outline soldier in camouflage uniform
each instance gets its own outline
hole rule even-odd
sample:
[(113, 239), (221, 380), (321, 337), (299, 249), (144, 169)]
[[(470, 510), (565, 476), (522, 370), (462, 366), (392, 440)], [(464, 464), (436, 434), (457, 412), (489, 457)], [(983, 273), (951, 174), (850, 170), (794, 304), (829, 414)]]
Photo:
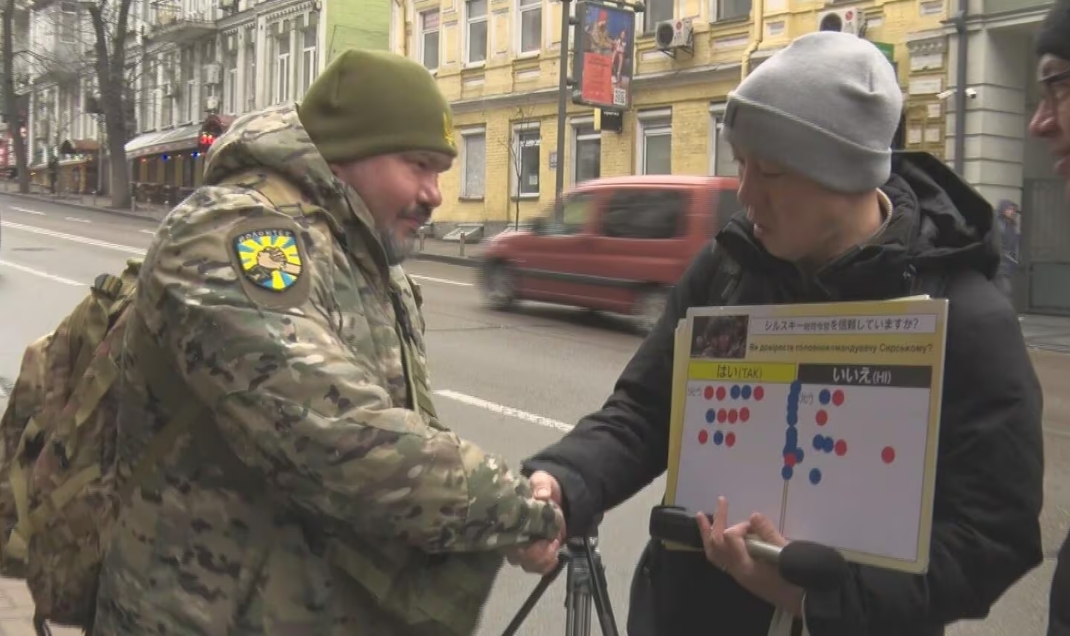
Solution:
[(532, 564), (531, 551), (552, 555), (564, 528), (560, 512), (553, 504), (533, 499), (528, 481), (439, 422), (428, 390), (419, 292), (400, 268), (405, 243), (441, 202), (436, 180), (457, 155), (449, 106), (424, 68), (396, 55), (349, 50), (324, 70), (299, 107), (285, 106), (241, 117), (216, 141), (206, 160), (204, 185), (168, 215), (147, 254), (127, 331), (118, 455), (123, 479), (175, 411), (204, 408), (197, 425), (179, 436), (121, 514), (105, 557), (93, 633), (97, 636), (200, 635), (407, 635), (471, 633), (503, 559)]

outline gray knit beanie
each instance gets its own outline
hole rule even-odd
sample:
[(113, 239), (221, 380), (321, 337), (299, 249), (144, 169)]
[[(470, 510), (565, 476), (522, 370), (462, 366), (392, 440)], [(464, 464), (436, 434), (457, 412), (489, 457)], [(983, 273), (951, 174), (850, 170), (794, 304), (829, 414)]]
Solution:
[(875, 45), (854, 35), (840, 32), (819, 31), (796, 38), (789, 46), (773, 55), (742, 81), (735, 91), (729, 93), (725, 116), (724, 135), (727, 141), (837, 191), (851, 193), (877, 188), (888, 180), (891, 170), (891, 146), (900, 121), (903, 99), (894, 68)]

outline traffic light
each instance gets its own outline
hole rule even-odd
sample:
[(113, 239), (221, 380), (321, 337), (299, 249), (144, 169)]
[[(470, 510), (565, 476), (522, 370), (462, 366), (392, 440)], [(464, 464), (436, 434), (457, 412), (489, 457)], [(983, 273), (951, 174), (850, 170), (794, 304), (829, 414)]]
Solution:
[(215, 135), (207, 131), (202, 131), (199, 138), (198, 149), (201, 153), (206, 153), (215, 140)]

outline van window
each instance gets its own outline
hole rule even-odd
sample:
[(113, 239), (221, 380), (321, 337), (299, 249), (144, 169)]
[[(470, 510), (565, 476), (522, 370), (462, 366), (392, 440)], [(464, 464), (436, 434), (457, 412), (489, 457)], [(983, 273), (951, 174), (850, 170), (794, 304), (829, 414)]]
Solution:
[(711, 197), (711, 201), (715, 202), (715, 207), (711, 212), (709, 229), (708, 234), (711, 238), (721, 231), (733, 216), (742, 210), (742, 205), (739, 200), (737, 195), (737, 191), (733, 189), (725, 189), (717, 191), (716, 197)]
[(546, 235), (570, 235), (582, 232), (589, 216), (595, 199), (592, 192), (579, 192), (567, 196), (561, 204), (562, 210), (562, 222), (558, 223), (552, 215), (549, 217), (542, 233)]
[(659, 188), (626, 188), (614, 193), (608, 203), (602, 223), (602, 232), (604, 236), (617, 238), (640, 239), (670, 239), (681, 235), (685, 228), (686, 211), (690, 200), (690, 192), (681, 189)]

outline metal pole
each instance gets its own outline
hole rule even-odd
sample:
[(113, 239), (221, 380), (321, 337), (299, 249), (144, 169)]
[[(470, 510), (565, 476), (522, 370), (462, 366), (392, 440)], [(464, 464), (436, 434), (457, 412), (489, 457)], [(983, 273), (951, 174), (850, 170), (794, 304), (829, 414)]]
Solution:
[[(559, 199), (564, 189), (564, 174), (566, 135), (566, 113), (569, 96), (568, 76), (569, 35), (570, 27), (569, 12), (570, 0), (561, 0), (561, 34), (559, 72), (559, 87), (557, 125), (557, 157), (556, 170), (555, 201)], [(555, 219), (558, 223), (563, 221), (563, 206), (555, 205)]]
[(98, 195), (102, 194), (103, 183), (104, 161), (104, 116), (98, 116), (98, 138), (97, 193)]
[(960, 177), (964, 177), (966, 114), (966, 97), (968, 42), (967, 24), (969, 0), (959, 0), (959, 10), (955, 20), (958, 38), (957, 43), (957, 62), (955, 104), (955, 112), (954, 165), (955, 171)]

